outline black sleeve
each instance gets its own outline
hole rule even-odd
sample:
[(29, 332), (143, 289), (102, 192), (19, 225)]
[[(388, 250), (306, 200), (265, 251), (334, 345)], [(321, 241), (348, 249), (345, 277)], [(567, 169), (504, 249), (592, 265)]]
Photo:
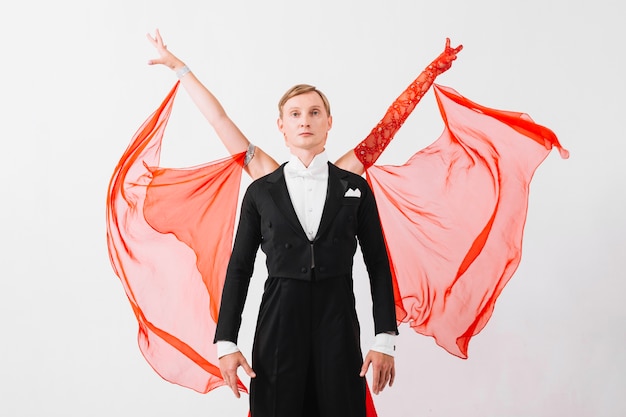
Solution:
[(369, 277), (373, 306), (375, 334), (389, 332), (397, 335), (397, 322), (395, 314), (395, 305), (392, 278), (389, 261), (377, 207), (373, 194), (367, 183), (364, 179), (362, 184), (359, 188), (364, 191), (359, 210), (358, 228), (357, 235)]
[(260, 218), (255, 200), (254, 182), (247, 190), (242, 202), (240, 218), (232, 252), (228, 266), (221, 301), (214, 343), (218, 341), (230, 341), (236, 343), (241, 323), (242, 315), (251, 277), (253, 272), (256, 255), (261, 241)]

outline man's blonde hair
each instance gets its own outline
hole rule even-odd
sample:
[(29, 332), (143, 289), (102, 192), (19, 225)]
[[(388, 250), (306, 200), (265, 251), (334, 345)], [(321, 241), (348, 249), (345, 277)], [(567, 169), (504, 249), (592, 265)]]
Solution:
[(332, 115), (331, 114), (329, 101), (326, 96), (319, 90), (314, 86), (306, 84), (299, 84), (292, 87), (283, 95), (279, 101), (278, 106), (279, 112), (279, 116), (282, 120), (283, 114), (283, 108), (286, 102), (290, 99), (296, 96), (313, 91), (317, 93), (321, 98), (328, 116)]

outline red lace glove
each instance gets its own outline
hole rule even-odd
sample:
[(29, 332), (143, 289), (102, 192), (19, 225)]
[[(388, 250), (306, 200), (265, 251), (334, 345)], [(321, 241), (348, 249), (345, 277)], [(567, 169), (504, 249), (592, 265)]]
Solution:
[(462, 49), (462, 44), (455, 48), (450, 47), (450, 39), (447, 37), (444, 51), (434, 60), (423, 71), (391, 105), (382, 119), (372, 130), (368, 136), (354, 148), (355, 155), (366, 169), (373, 165), (418, 103), (433, 83), (437, 76), (448, 70), (451, 66), (457, 55)]

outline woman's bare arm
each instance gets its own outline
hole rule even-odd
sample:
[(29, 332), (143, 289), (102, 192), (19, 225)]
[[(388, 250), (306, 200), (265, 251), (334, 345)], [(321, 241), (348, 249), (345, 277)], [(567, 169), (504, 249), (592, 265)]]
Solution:
[[(228, 116), (218, 100), (198, 79), (190, 70), (180, 77), (181, 83), (200, 111), (210, 124), (228, 151), (232, 155), (246, 151), (251, 143)], [(166, 66), (177, 73), (186, 67), (185, 63), (169, 51), (163, 41), (158, 29), (157, 29), (154, 36), (147, 35), (148, 39), (158, 52), (159, 57), (148, 62), (149, 66), (158, 64)], [(258, 178), (278, 168), (278, 163), (261, 149), (257, 147), (254, 152), (254, 156), (245, 167), (246, 172), (254, 179)]]

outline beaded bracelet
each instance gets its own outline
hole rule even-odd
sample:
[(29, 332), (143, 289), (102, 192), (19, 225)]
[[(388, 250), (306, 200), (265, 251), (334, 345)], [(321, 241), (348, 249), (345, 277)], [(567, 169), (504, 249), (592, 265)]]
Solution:
[(254, 144), (250, 143), (249, 144), (244, 159), (244, 163), (243, 165), (244, 167), (248, 165), (249, 163), (253, 158), (255, 153), (256, 147)]

